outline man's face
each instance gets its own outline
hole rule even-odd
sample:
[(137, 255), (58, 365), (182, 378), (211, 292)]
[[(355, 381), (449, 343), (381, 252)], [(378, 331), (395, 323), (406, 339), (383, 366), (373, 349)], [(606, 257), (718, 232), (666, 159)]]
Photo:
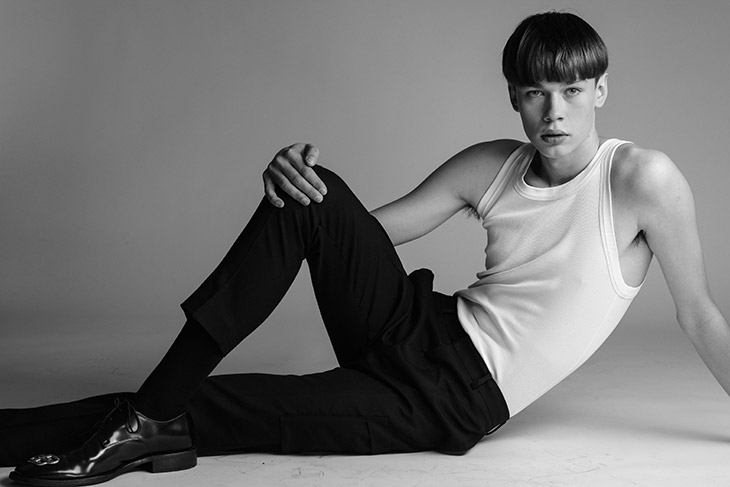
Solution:
[(528, 138), (542, 155), (549, 159), (559, 159), (572, 156), (581, 158), (592, 157), (598, 139), (595, 126), (595, 109), (603, 105), (607, 94), (606, 76), (604, 73), (599, 80), (589, 79), (569, 83), (557, 82), (540, 82), (533, 86), (518, 86), (510, 85), (509, 90), (513, 108), (520, 114), (524, 130)]

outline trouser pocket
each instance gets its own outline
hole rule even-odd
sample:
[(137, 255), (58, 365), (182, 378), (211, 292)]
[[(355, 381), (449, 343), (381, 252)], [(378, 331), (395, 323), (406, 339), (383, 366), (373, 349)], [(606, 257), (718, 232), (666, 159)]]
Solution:
[(353, 454), (376, 454), (390, 451), (390, 437), (387, 417), (337, 416), (282, 416), (280, 421), (281, 427), (281, 449), (283, 453), (330, 453)]

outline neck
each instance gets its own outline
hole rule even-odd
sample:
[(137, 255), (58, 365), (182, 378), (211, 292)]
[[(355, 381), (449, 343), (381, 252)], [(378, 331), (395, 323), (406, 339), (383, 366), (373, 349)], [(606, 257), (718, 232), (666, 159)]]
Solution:
[(564, 184), (572, 179), (576, 176), (588, 165), (595, 155), (600, 145), (601, 140), (595, 132), (578, 147), (570, 153), (560, 157), (549, 157), (537, 151), (530, 167), (531, 176), (529, 184), (540, 187), (552, 187)]

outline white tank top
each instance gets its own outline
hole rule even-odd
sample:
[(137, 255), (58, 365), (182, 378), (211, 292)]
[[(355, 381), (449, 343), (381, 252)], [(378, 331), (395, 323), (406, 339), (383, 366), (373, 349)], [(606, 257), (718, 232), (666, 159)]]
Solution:
[(610, 175), (613, 153), (624, 141), (611, 139), (602, 143), (589, 165), (570, 181), (556, 187), (540, 188), (527, 185), (524, 178), (535, 153), (535, 147), (526, 143), (511, 154), (476, 207), (487, 233), (485, 270), (477, 274), (478, 280), (467, 289), (457, 292), (459, 319), (495, 378), (513, 416), (557, 384), (587, 360), (613, 331), (641, 286), (631, 287), (622, 278), (614, 231), (611, 201)]

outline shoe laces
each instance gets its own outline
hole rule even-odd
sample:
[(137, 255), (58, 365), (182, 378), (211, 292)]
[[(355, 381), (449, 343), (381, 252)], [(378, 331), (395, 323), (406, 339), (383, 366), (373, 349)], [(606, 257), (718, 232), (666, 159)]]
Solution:
[(125, 410), (127, 418), (125, 424), (127, 431), (131, 433), (135, 433), (138, 432), (141, 426), (138, 417), (134, 408), (128, 399), (121, 400), (118, 398), (114, 398), (114, 407), (105, 417), (98, 421), (94, 427), (96, 432), (96, 436), (100, 438), (101, 443), (105, 446), (108, 444), (108, 437), (111, 431), (105, 431), (107, 426), (115, 415), (118, 410)]

